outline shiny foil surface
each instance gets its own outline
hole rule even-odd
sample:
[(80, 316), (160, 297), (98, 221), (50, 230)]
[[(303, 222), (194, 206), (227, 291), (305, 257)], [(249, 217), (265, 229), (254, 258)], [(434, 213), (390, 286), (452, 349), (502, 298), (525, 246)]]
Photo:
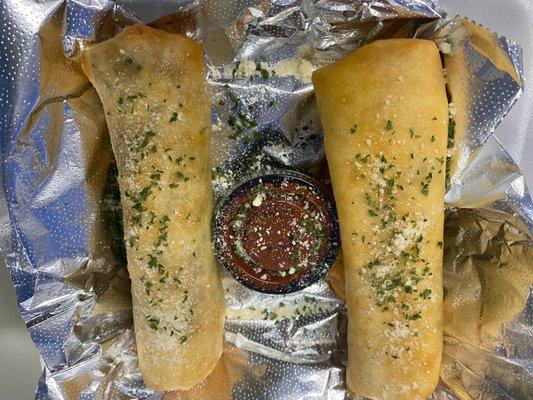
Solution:
[(533, 306), (531, 292), (533, 280), (533, 206), (521, 171), (492, 133), (523, 91), (521, 47), (463, 18), (446, 19), (444, 11), (433, 0), (386, 0), (382, 1), (330, 0), (153, 0), (0, 0), (0, 124), (2, 143), (1, 250), (13, 279), (22, 316), (41, 356), (43, 371), (35, 399), (73, 400), (135, 399), (216, 400), (333, 400), (354, 399), (345, 389), (346, 337), (346, 312), (342, 296), (342, 267), (340, 259), (327, 278), (301, 292), (280, 296), (251, 292), (221, 270), (228, 306), (223, 357), (208, 379), (188, 392), (155, 393), (144, 386), (138, 368), (122, 232), (120, 202), (113, 157), (100, 101), (78, 64), (81, 49), (111, 37), (129, 24), (141, 22), (194, 37), (204, 43), (208, 68), (207, 80), (213, 106), (213, 188), (217, 201), (247, 176), (277, 168), (298, 170), (328, 183), (320, 125), (309, 75), (313, 70), (374, 39), (397, 37), (423, 37), (435, 40), (442, 52), (457, 130), (449, 151), (450, 185), (446, 198), (444, 285), (445, 342), (441, 381), (432, 399), (533, 399)]

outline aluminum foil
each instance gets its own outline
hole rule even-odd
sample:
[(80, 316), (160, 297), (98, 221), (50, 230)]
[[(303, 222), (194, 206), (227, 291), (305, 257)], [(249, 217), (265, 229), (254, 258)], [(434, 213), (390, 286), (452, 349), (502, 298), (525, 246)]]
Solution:
[(43, 371), (35, 399), (138, 399), (243, 400), (350, 399), (343, 380), (346, 360), (345, 305), (325, 279), (300, 293), (281, 296), (259, 294), (246, 289), (222, 271), (228, 306), (224, 353), (212, 376), (189, 392), (155, 393), (144, 387), (137, 365), (115, 169), (101, 105), (78, 64), (79, 51), (92, 42), (105, 40), (129, 24), (140, 21), (171, 31), (181, 31), (204, 42), (207, 54), (208, 84), (213, 101), (213, 188), (218, 199), (245, 176), (278, 167), (301, 170), (327, 182), (321, 130), (309, 77), (312, 70), (376, 38), (415, 37), (433, 38), (441, 48), (449, 81), (461, 90), (451, 90), (457, 128), (455, 144), (450, 150), (450, 183), (445, 231), (445, 345), (441, 380), (433, 399), (533, 399), (533, 307), (531, 291), (533, 280), (533, 206), (520, 170), (492, 133), (521, 93), (521, 47), (459, 18), (446, 22), (437, 3), (431, 0), (392, 0), (378, 1), (318, 0), (210, 1), (178, 0), (154, 1), (66, 0), (0, 0), (0, 127), (2, 134), (1, 248), (17, 292), (20, 312), (41, 356)]

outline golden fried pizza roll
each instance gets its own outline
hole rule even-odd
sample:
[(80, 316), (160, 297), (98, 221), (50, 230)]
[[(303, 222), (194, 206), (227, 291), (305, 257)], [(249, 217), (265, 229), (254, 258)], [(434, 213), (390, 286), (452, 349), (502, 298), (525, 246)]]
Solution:
[(348, 388), (357, 394), (373, 399), (408, 400), (429, 398), (438, 382), (442, 347), (442, 256), (446, 152), (448, 121), (448, 104), (440, 56), (435, 44), (430, 41), (410, 39), (394, 39), (374, 42), (315, 72), (313, 78), (325, 139), (325, 146), (340, 223), (345, 270), (348, 313), (348, 342), (349, 360), (347, 372)]
[(132, 26), (115, 37), (82, 52), (82, 66), (100, 96), (105, 112), (113, 149), (118, 166), (129, 274), (131, 278), (134, 324), (141, 373), (147, 386), (157, 390), (189, 389), (207, 377), (221, 356), (225, 306), (222, 287), (212, 252), (210, 229), (212, 209), (210, 150), (210, 102), (206, 93), (203, 49), (195, 40), (142, 26)]

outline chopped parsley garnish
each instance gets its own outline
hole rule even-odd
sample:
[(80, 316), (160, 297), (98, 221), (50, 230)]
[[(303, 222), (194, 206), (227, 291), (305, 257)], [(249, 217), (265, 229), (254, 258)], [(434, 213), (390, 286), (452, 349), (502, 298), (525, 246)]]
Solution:
[(146, 317), (148, 323), (151, 329), (155, 330), (159, 330), (159, 326), (160, 322), (160, 319), (150, 315)]
[(414, 321), (419, 319), (421, 318), (421, 314), (420, 313), (416, 313), (412, 315), (409, 318), (409, 319)]
[(153, 287), (153, 282), (149, 280), (145, 280), (143, 281), (145, 288), (146, 293), (149, 297), (150, 296), (152, 285)]
[(261, 62), (256, 62), (256, 71), (259, 71), (263, 79), (268, 79), (270, 74), (268, 70), (262, 67)]
[(307, 303), (316, 303), (317, 301), (317, 299), (313, 297), (305, 295), (304, 296), (304, 301)]
[(126, 242), (129, 247), (134, 247), (139, 239), (139, 236), (137, 235), (131, 235), (127, 238)]
[[(231, 101), (230, 113), (227, 122), (232, 131), (233, 132), (229, 135), (229, 139), (236, 140), (240, 138), (244, 134), (251, 129), (253, 136), (246, 141), (250, 142), (260, 137), (257, 121), (250, 116), (254, 105), (248, 105), (248, 110), (245, 112), (245, 105), (232, 93), (228, 91), (228, 96)], [(229, 91), (229, 86), (225, 86)]]
[(185, 176), (182, 172), (179, 171), (177, 172), (176, 173), (177, 178), (181, 181), (186, 182), (189, 180), (189, 177)]
[(422, 189), (421, 188), (421, 192), (424, 196), (428, 196), (429, 192), (429, 186), (431, 182), (433, 177), (433, 173), (431, 172), (429, 172), (421, 183)]
[(173, 112), (171, 117), (169, 121), (171, 123), (176, 122), (178, 118), (178, 114), (177, 112)]
[(368, 212), (372, 217), (376, 217), (378, 216), (377, 207), (376, 203), (374, 201), (371, 196), (367, 193), (365, 193), (365, 196), (366, 202), (369, 208), (368, 207)]
[(154, 269), (157, 268), (158, 264), (158, 262), (157, 258), (153, 255), (150, 254), (149, 257), (148, 266), (150, 269)]
[(155, 181), (159, 181), (161, 177), (162, 171), (157, 170), (150, 175), (150, 179)]
[(358, 153), (357, 153), (355, 157), (356, 160), (361, 162), (365, 164), (366, 164), (370, 158), (370, 154), (368, 154), (364, 156)]
[(139, 150), (140, 150), (146, 147), (148, 144), (151, 138), (153, 138), (156, 134), (155, 132), (150, 130), (151, 131), (146, 131), (144, 134), (144, 138), (139, 144), (137, 148)]
[(142, 67), (143, 69), (142, 65), (139, 64), (134, 61), (133, 58), (129, 57), (125, 57), (123, 61), (122, 62), (122, 66), (129, 69), (130, 68), (137, 72), (141, 71)]
[(151, 194), (152, 190), (150, 186), (146, 186), (148, 187), (143, 188), (139, 194), (142, 200), (146, 200), (150, 195)]
[(236, 61), (234, 67), (232, 71), (232, 79), (234, 79), (238, 71), (239, 67), (241, 63), (241, 61)]
[(86, 294), (81, 293), (79, 294), (78, 295), (78, 301), (83, 302), (90, 298), (90, 296)]

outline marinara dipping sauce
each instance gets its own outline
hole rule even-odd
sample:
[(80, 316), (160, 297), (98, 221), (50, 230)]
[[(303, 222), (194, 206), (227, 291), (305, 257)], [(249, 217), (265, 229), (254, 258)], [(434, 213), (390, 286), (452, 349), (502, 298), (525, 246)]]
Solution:
[(265, 293), (288, 293), (303, 289), (318, 280), (334, 262), (339, 249), (339, 228), (334, 206), (329, 196), (318, 183), (303, 174), (282, 172), (253, 178), (241, 184), (228, 195), (220, 204), (216, 212), (214, 228), (216, 253), (222, 265), (231, 272), (236, 279), (249, 288)]

